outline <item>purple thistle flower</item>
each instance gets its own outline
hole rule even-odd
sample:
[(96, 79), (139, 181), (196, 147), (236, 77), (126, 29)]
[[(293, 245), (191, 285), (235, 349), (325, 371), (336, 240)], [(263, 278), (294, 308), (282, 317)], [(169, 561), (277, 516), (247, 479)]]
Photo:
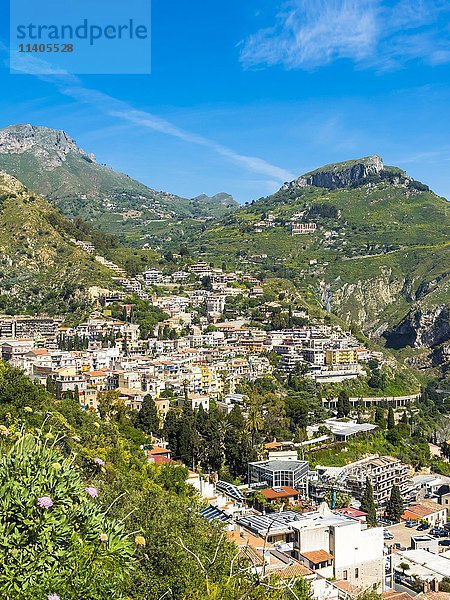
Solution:
[(106, 462), (101, 459), (97, 457), (95, 459), (94, 457), (94, 461), (97, 465), (102, 466), (104, 466)]
[(48, 596), (47, 600), (61, 600), (59, 595), (55, 594), (51, 593), (53, 594), (48, 595)]
[(95, 498), (99, 496), (97, 488), (90, 486), (89, 486), (85, 488), (85, 491), (93, 498)]
[(47, 496), (43, 496), (43, 497), (38, 498), (38, 506), (42, 508), (47, 509), (51, 508), (53, 506), (53, 502), (51, 498)]

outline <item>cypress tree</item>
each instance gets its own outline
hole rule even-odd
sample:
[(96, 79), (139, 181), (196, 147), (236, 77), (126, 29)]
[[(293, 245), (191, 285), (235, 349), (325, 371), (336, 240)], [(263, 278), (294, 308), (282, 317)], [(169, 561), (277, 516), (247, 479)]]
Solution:
[(377, 526), (377, 514), (376, 507), (374, 499), (373, 491), (373, 487), (371, 481), (367, 476), (365, 489), (362, 497), (360, 510), (367, 513), (367, 524), (373, 527)]
[(395, 423), (394, 412), (392, 407), (389, 407), (388, 414), (388, 419), (387, 424), (388, 430), (393, 430), (395, 427)]
[(386, 506), (385, 514), (387, 518), (395, 522), (399, 522), (402, 514), (403, 514), (403, 500), (398, 486), (394, 485), (391, 490), (391, 494)]
[(153, 433), (157, 433), (160, 427), (159, 417), (155, 402), (150, 395), (146, 395), (143, 400), (141, 408), (137, 414), (135, 423), (135, 425), (148, 434)]
[(348, 394), (345, 390), (341, 390), (338, 395), (337, 406), (337, 417), (346, 417), (350, 414), (351, 410), (351, 405)]

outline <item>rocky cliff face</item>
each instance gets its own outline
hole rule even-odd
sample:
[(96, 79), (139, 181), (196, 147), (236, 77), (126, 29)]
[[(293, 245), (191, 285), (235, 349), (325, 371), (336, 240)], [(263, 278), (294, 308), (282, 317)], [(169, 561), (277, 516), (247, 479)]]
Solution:
[[(360, 280), (354, 283), (347, 283), (340, 285), (339, 281), (335, 281), (331, 286), (327, 286), (328, 290), (328, 308), (349, 322), (353, 322), (370, 334), (379, 335), (387, 327), (387, 323), (382, 322), (383, 311), (398, 300), (399, 296), (404, 294), (407, 281), (403, 278), (399, 279), (394, 276), (390, 268), (381, 268), (380, 276), (372, 279)], [(330, 287), (334, 290), (331, 294)]]
[(351, 161), (329, 165), (308, 173), (289, 183), (285, 184), (282, 189), (289, 189), (293, 187), (303, 187), (308, 186), (328, 188), (332, 189), (350, 187), (370, 177), (379, 175), (384, 170), (384, 165), (381, 157), (377, 155), (367, 157)]
[(400, 347), (407, 344), (417, 348), (424, 347), (429, 347), (433, 348), (450, 340), (450, 306), (446, 305), (440, 305), (428, 310), (418, 308), (413, 310), (394, 328), (391, 331), (384, 333), (388, 343), (394, 347)]
[(95, 160), (93, 156), (89, 155), (78, 147), (74, 140), (63, 131), (50, 129), (45, 127), (38, 127), (26, 124), (8, 127), (0, 131), (0, 154), (19, 154), (30, 153), (40, 159), (40, 161), (44, 168), (52, 170), (60, 166), (66, 161), (66, 158), (69, 153), (76, 153), (91, 161)]

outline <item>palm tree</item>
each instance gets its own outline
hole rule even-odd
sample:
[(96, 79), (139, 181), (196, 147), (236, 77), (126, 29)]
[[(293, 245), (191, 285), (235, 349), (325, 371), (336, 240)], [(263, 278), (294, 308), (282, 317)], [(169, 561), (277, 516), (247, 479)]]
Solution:
[(252, 448), (254, 448), (257, 434), (262, 430), (264, 421), (263, 418), (260, 405), (253, 400), (249, 407), (246, 426), (247, 429), (251, 435), (251, 440)]

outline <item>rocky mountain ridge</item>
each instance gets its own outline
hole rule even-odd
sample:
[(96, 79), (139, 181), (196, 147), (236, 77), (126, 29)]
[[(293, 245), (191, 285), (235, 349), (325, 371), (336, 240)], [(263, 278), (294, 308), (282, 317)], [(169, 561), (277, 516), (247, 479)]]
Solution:
[(405, 172), (396, 167), (385, 166), (381, 157), (377, 155), (373, 155), (358, 159), (326, 165), (305, 174), (290, 182), (285, 183), (280, 190), (285, 191), (304, 188), (308, 186), (328, 189), (349, 188), (370, 182), (375, 183), (387, 178), (393, 182), (408, 184), (414, 181), (411, 177), (407, 176)]
[(450, 306), (449, 240), (450, 228), (448, 202), (398, 168), (385, 165), (379, 155), (321, 167), (285, 185), (277, 193), (242, 207), (220, 225), (213, 225), (191, 242), (203, 259), (233, 260), (240, 269), (240, 263), (253, 265), (256, 274), (288, 278), (310, 298), (314, 297), (322, 307), (360, 328), (368, 335), (383, 340), (393, 347), (433, 348), (450, 338), (446, 307)]
[(153, 230), (160, 232), (162, 223), (180, 219), (202, 218), (207, 219), (220, 217), (235, 208), (233, 199), (224, 193), (211, 197), (189, 200), (168, 192), (155, 190), (126, 175), (97, 162), (94, 156), (81, 149), (72, 137), (64, 131), (26, 124), (10, 126), (0, 131), (0, 169), (16, 177), (36, 193), (43, 195), (68, 217), (80, 217), (105, 231), (120, 236), (125, 242), (130, 238), (135, 242), (137, 235), (141, 234), (143, 243), (147, 241)]
[(40, 158), (43, 168), (52, 170), (65, 163), (68, 153), (75, 153), (90, 161), (95, 162), (95, 158), (93, 154), (88, 154), (78, 146), (74, 140), (65, 132), (61, 130), (56, 130), (45, 127), (37, 127), (30, 124), (18, 125), (8, 127), (0, 131), (0, 154), (21, 154), (29, 152)]

